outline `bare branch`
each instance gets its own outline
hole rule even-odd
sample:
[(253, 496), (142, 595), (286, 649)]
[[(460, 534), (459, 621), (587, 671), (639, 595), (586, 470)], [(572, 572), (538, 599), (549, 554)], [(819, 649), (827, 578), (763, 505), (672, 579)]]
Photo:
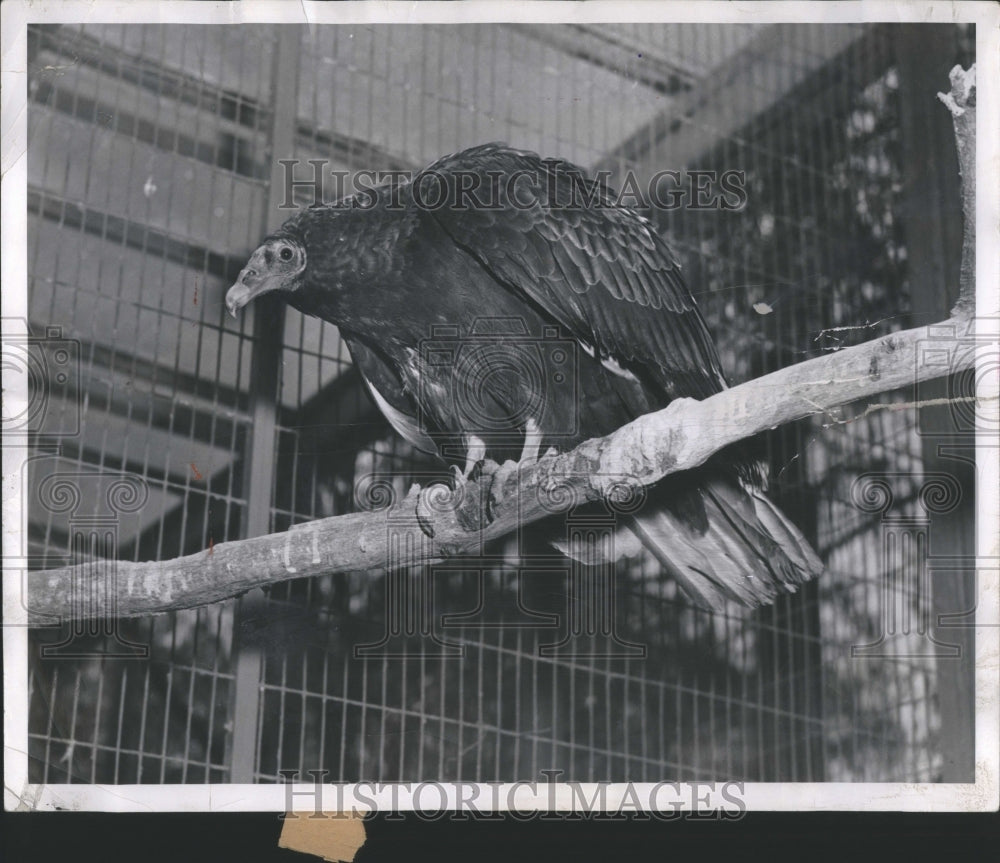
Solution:
[(964, 229), (960, 276), (960, 297), (951, 314), (971, 313), (975, 307), (976, 180), (976, 67), (974, 63), (967, 72), (957, 65), (951, 70), (950, 77), (952, 88), (948, 94), (939, 93), (938, 97), (948, 108), (952, 115), (955, 132), (961, 180)]
[(965, 220), (965, 241), (960, 279), (961, 296), (951, 319), (940, 324), (903, 331), (788, 367), (699, 401), (679, 399), (661, 411), (640, 417), (607, 437), (586, 441), (571, 452), (524, 465), (507, 479), (493, 523), (479, 531), (482, 487), (469, 482), (460, 501), (427, 509), (428, 495), (413, 491), (385, 511), (356, 513), (314, 521), (286, 532), (221, 544), (195, 555), (159, 562), (117, 562), (115, 580), (108, 585), (107, 561), (29, 574), (27, 608), (35, 625), (56, 618), (134, 617), (205, 605), (286, 580), (329, 573), (386, 568), (390, 529), (409, 526), (417, 540), (405, 562), (410, 565), (439, 562), (453, 556), (481, 551), (483, 543), (583, 501), (622, 494), (624, 485), (649, 485), (670, 474), (695, 468), (723, 447), (763, 431), (816, 414), (833, 415), (839, 406), (895, 389), (974, 367), (974, 351), (954, 351), (951, 365), (925, 363), (924, 346), (933, 346), (938, 357), (972, 333), (974, 303), (975, 179), (975, 88), (973, 71), (952, 70), (952, 93), (942, 99), (953, 112), (961, 166)]
[[(480, 486), (470, 482), (459, 505), (423, 511), (420, 520), (434, 532), (425, 539), (418, 526), (416, 489), (386, 511), (356, 513), (313, 521), (281, 533), (221, 544), (201, 553), (165, 562), (117, 563), (117, 589), (107, 602), (86, 608), (74, 607), (74, 595), (100, 595), (107, 570), (82, 566), (32, 573), (29, 579), (29, 610), (32, 615), (132, 617), (199, 606), (244, 593), (253, 588), (305, 576), (386, 567), (389, 531), (407, 523), (422, 538), (406, 561), (411, 564), (439, 562), (454, 555), (477, 552), (484, 541), (502, 536), (519, 526), (617, 490), (622, 482), (649, 485), (669, 474), (697, 467), (719, 449), (756, 433), (816, 414), (831, 414), (838, 406), (942, 375), (942, 368), (922, 362), (924, 347), (946, 348), (970, 332), (971, 318), (963, 315), (938, 325), (903, 331), (792, 366), (727, 390), (702, 401), (679, 399), (661, 411), (642, 416), (605, 438), (588, 440), (569, 453), (543, 458), (509, 478), (494, 521), (483, 532), (463, 527), (480, 512)], [(951, 373), (973, 367), (973, 352), (957, 352)]]

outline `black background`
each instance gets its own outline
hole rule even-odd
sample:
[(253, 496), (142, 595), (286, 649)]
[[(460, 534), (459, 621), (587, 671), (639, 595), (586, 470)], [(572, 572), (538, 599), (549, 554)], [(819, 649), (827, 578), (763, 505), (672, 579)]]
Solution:
[[(923, 852), (922, 859), (991, 860), (998, 847), (998, 814), (964, 814), (750, 813), (739, 821), (691, 820), (674, 821), (589, 819), (570, 822), (535, 821), (423, 821), (412, 816), (379, 816), (366, 821), (368, 839), (356, 857), (358, 861), (401, 860), (428, 856), (444, 860), (600, 859), (725, 860), (794, 858), (807, 861), (868, 859), (909, 859), (910, 853)], [(83, 856), (106, 861), (282, 861), (320, 859), (277, 848), (281, 824), (278, 814), (186, 815), (59, 813), (3, 813), (3, 859), (7, 861), (52, 861)]]

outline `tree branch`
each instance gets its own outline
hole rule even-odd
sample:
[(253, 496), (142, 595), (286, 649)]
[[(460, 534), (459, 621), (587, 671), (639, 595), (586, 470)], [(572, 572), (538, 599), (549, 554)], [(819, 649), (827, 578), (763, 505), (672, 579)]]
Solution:
[[(408, 565), (439, 562), (459, 554), (476, 553), (484, 542), (586, 500), (627, 495), (634, 486), (651, 484), (670, 474), (696, 467), (725, 446), (773, 427), (821, 413), (837, 421), (837, 407), (869, 396), (974, 367), (974, 352), (955, 351), (953, 366), (929, 365), (926, 359), (949, 350), (971, 331), (972, 318), (964, 313), (941, 324), (904, 331), (791, 366), (701, 400), (679, 399), (660, 411), (640, 417), (607, 437), (586, 441), (571, 452), (543, 458), (508, 478), (494, 521), (482, 531), (465, 527), (479, 513), (482, 487), (470, 481), (456, 506), (439, 505), (417, 514), (418, 503), (427, 503), (415, 489), (385, 511), (363, 512), (316, 520), (281, 533), (221, 544), (201, 553), (162, 562), (117, 562), (117, 588), (106, 596), (106, 568), (83, 565), (33, 573), (29, 577), (29, 611), (32, 615), (132, 617), (204, 605), (244, 593), (253, 588), (306, 576), (387, 567), (390, 530), (407, 524), (421, 540), (406, 559)], [(73, 596), (99, 596), (93, 604), (83, 608)], [(419, 521), (433, 531), (433, 538), (422, 536)]]
[[(402, 501), (391, 501), (385, 510), (354, 513), (310, 522), (282, 533), (220, 544), (198, 554), (161, 562), (117, 562), (110, 580), (106, 560), (29, 574), (27, 604), (31, 624), (39, 625), (60, 618), (135, 617), (206, 605), (289, 579), (332, 573), (384, 568), (390, 564), (390, 532), (406, 528), (416, 540), (403, 563), (413, 565), (441, 562), (456, 555), (480, 553), (484, 543), (585, 500), (622, 499), (672, 473), (696, 468), (725, 446), (777, 426), (821, 413), (838, 422), (837, 408), (857, 400), (974, 367), (975, 351), (955, 350), (963, 339), (972, 335), (975, 285), (975, 90), (973, 70), (952, 70), (952, 92), (941, 98), (953, 113), (961, 165), (965, 238), (960, 278), (960, 299), (949, 321), (896, 333), (773, 372), (700, 401), (680, 398), (661, 411), (640, 417), (609, 436), (586, 441), (571, 452), (543, 458), (507, 477), (492, 524), (478, 530), (485, 488), (470, 482), (457, 500), (412, 489)], [(373, 488), (373, 499), (388, 488)]]
[(938, 98), (948, 107), (953, 119), (962, 185), (963, 229), (963, 244), (960, 271), (960, 297), (951, 314), (972, 313), (975, 307), (975, 297), (976, 193), (976, 67), (974, 63), (967, 72), (957, 65), (950, 72), (951, 91), (946, 94), (938, 92)]

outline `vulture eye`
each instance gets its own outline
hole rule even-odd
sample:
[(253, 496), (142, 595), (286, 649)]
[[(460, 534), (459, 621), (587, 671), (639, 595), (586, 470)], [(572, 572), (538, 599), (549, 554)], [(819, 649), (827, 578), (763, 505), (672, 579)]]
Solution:
[(293, 252), (291, 248), (284, 246), (279, 251), (279, 258), (283, 261), (287, 261), (291, 260), (293, 256)]

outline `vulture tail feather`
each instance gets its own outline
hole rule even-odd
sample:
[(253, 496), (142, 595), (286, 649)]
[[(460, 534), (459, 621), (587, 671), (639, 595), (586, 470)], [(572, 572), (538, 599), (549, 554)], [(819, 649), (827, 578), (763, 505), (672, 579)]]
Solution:
[[(781, 594), (795, 592), (798, 585), (819, 575), (824, 566), (801, 533), (765, 495), (733, 479), (713, 477), (686, 494), (700, 496), (703, 519), (694, 520), (689, 516), (690, 500), (680, 507), (667, 505), (670, 496), (653, 494), (642, 511), (623, 520), (612, 544), (616, 558), (632, 557), (645, 548), (698, 606), (721, 611), (729, 600), (751, 607), (770, 604)], [(563, 553), (589, 565), (607, 562), (607, 556), (570, 549), (564, 541), (552, 543)]]

